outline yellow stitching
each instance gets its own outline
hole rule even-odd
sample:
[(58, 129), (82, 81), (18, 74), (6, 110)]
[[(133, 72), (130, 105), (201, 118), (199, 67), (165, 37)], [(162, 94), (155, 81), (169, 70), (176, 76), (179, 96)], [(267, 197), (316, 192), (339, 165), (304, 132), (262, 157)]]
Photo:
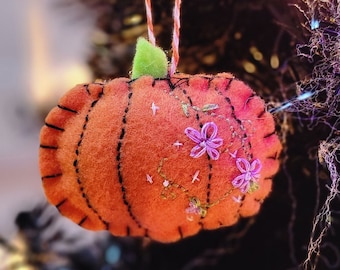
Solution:
[[(202, 217), (205, 217), (207, 213), (208, 209), (218, 204), (222, 201), (226, 199), (235, 189), (236, 188), (232, 188), (225, 193), (222, 197), (211, 203), (205, 204), (201, 204), (200, 199), (195, 196), (193, 196), (189, 194), (189, 190), (187, 189), (183, 186), (173, 181), (169, 180), (166, 176), (166, 174), (162, 171), (163, 167), (165, 161), (169, 159), (165, 158), (161, 159), (161, 160), (157, 169), (158, 174), (164, 179), (163, 186), (163, 189), (161, 193), (161, 198), (164, 199), (174, 200), (177, 196), (175, 192), (171, 192), (171, 188), (172, 190), (174, 188), (179, 190), (187, 197), (189, 201), (189, 208), (192, 207), (196, 208), (198, 210), (198, 214)], [(164, 185), (165, 181), (167, 185)]]

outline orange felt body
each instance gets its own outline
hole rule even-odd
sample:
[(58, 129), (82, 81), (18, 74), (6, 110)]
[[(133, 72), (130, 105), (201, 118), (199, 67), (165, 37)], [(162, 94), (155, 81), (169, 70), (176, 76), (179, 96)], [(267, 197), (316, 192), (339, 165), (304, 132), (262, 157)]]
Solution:
[[(263, 201), (271, 191), (272, 178), (279, 168), (278, 157), (282, 147), (275, 133), (273, 117), (265, 110), (263, 101), (246, 85), (228, 73), (221, 73), (214, 76), (175, 74), (172, 78), (156, 80), (149, 76), (144, 76), (136, 80), (121, 78), (102, 84), (78, 85), (61, 98), (58, 106), (51, 110), (41, 131), (40, 168), (44, 189), (49, 202), (56, 206), (61, 213), (83, 227), (92, 230), (108, 230), (116, 236), (146, 236), (161, 242), (171, 242), (194, 234), (203, 229), (212, 229), (235, 224), (241, 216), (245, 217), (257, 214)], [(206, 153), (196, 158), (189, 155), (196, 143), (183, 132), (189, 127), (199, 130), (207, 122), (212, 122), (218, 127), (217, 136), (223, 140), (222, 146), (218, 147), (219, 158), (215, 161)], [(232, 181), (241, 173), (235, 161), (238, 156), (250, 161), (257, 159), (263, 164), (257, 183), (257, 189), (251, 192), (244, 192), (233, 186)]]

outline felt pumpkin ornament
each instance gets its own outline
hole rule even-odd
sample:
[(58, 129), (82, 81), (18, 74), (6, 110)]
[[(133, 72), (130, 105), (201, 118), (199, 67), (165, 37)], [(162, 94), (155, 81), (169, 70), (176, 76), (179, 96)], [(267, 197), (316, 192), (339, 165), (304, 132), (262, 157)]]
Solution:
[[(137, 43), (131, 78), (117, 78), (105, 83), (94, 83), (78, 85), (65, 94), (47, 116), (40, 137), (40, 168), (44, 190), (50, 203), (56, 206), (60, 213), (86, 229), (95, 230), (107, 230), (117, 236), (141, 236), (164, 242), (172, 242), (195, 234), (203, 229), (214, 229), (235, 224), (242, 217), (248, 217), (257, 214), (261, 204), (271, 191), (273, 177), (279, 166), (278, 157), (281, 150), (281, 145), (275, 133), (275, 125), (271, 114), (266, 111), (264, 103), (250, 87), (229, 73), (188, 75), (174, 72), (177, 64), (175, 48), (169, 71), (166, 56), (162, 50), (141, 37)], [(180, 27), (175, 23), (175, 34)]]

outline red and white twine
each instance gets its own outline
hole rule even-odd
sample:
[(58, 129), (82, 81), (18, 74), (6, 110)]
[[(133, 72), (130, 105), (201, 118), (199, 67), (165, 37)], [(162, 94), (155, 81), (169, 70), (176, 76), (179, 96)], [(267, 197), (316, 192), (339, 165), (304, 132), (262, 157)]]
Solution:
[[(171, 61), (169, 69), (169, 75), (172, 76), (176, 71), (179, 60), (179, 53), (180, 21), (180, 14), (181, 0), (175, 0), (175, 5), (173, 11), (174, 26), (173, 30), (172, 49), (172, 54)], [(151, 44), (155, 45), (156, 43), (153, 27), (152, 17), (152, 13), (151, 0), (145, 0), (146, 13), (147, 19), (148, 36)]]
[(152, 17), (152, 13), (151, 0), (145, 0), (146, 13), (147, 21), (148, 34), (149, 40), (151, 44), (155, 45), (155, 39), (153, 27)]
[(173, 31), (172, 50), (172, 55), (169, 73), (170, 73), (170, 76), (174, 74), (176, 71), (179, 60), (179, 38), (180, 32), (179, 34), (180, 24), (180, 12), (181, 0), (175, 0), (175, 5), (173, 11), (174, 26)]

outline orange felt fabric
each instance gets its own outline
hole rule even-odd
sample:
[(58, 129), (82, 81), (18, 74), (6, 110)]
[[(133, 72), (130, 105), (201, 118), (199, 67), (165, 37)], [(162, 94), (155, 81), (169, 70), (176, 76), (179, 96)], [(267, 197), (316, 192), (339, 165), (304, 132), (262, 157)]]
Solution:
[[(264, 109), (264, 102), (245, 84), (228, 73), (214, 75), (196, 75), (176, 74), (169, 79), (156, 80), (147, 75), (135, 80), (119, 78), (103, 84), (78, 85), (61, 98), (58, 106), (51, 110), (41, 131), (40, 146), (40, 168), (44, 189), (49, 202), (56, 206), (60, 212), (84, 228), (95, 230), (108, 230), (116, 236), (146, 236), (161, 242), (171, 242), (195, 234), (202, 229), (212, 229), (235, 224), (239, 218), (255, 215), (259, 210), (261, 204), (271, 191), (272, 179), (279, 167), (278, 157), (281, 150), (281, 145), (275, 133), (273, 117)], [(185, 129), (190, 127), (200, 131), (203, 125), (212, 122), (217, 126), (217, 137), (223, 139), (223, 144), (217, 148), (220, 157), (215, 161), (206, 153), (199, 157), (190, 157), (191, 151), (197, 144), (185, 134)], [(244, 192), (233, 186), (232, 181), (242, 173), (236, 165), (236, 158), (243, 158), (251, 162), (258, 158), (262, 166), (257, 182), (258, 189), (251, 192)]]

